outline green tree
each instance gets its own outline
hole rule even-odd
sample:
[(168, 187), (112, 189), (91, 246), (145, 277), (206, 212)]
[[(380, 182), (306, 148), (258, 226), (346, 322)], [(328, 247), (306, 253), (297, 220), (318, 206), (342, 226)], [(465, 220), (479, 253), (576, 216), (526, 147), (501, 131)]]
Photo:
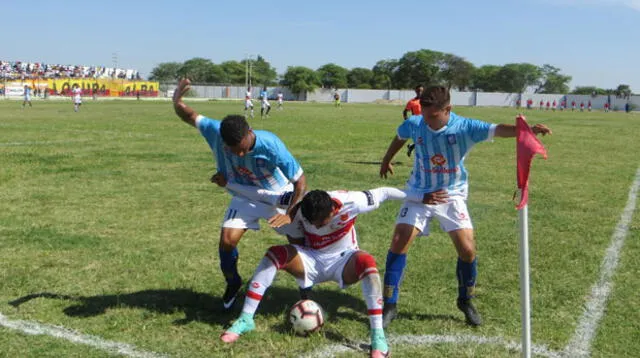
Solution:
[[(275, 84), (277, 77), (277, 73), (275, 69), (262, 56), (258, 55), (256, 60), (251, 61), (252, 74), (252, 83), (261, 86), (267, 86)], [(246, 60), (240, 61), (244, 65)]]
[(476, 69), (473, 74), (471, 80), (471, 88), (476, 90), (480, 90), (486, 92), (495, 92), (499, 90), (500, 86), (498, 78), (498, 74), (502, 66), (490, 65), (485, 65)]
[(628, 98), (632, 93), (632, 92), (629, 85), (623, 84), (621, 84), (616, 88), (615, 93), (617, 97), (626, 98)]
[(449, 88), (455, 88), (459, 90), (465, 90), (470, 86), (475, 69), (475, 66), (471, 63), (460, 57), (452, 54), (443, 54), (441, 59), (439, 61), (440, 74), (439, 75), (445, 85)]
[(318, 68), (317, 72), (322, 84), (322, 88), (346, 88), (348, 84), (347, 79), (347, 75), (349, 70), (333, 63), (329, 63), (322, 66)]
[(541, 78), (539, 86), (536, 90), (536, 93), (553, 94), (551, 93), (560, 94), (569, 93), (569, 88), (568, 84), (572, 78), (571, 76), (563, 75), (560, 73), (560, 69), (555, 67), (548, 64), (544, 64), (540, 69), (541, 74)]
[(369, 69), (365, 68), (358, 68), (360, 67), (351, 69), (347, 75), (348, 88), (368, 89), (372, 87), (373, 71)]
[(605, 95), (610, 94), (614, 90), (609, 90), (600, 88), (593, 86), (577, 86), (572, 92), (571, 90), (571, 94), (588, 95)]
[(246, 69), (244, 64), (237, 61), (225, 61), (218, 66), (223, 70), (224, 77), (222, 82), (230, 84), (243, 85), (245, 84), (246, 73)]
[(519, 93), (524, 92), (527, 87), (535, 85), (539, 83), (541, 75), (540, 67), (527, 63), (513, 63), (511, 64), (507, 64), (501, 67), (496, 76), (500, 87), (499, 90), (503, 92), (512, 93)]
[(381, 60), (376, 63), (372, 69), (373, 75), (371, 82), (372, 87), (376, 89), (387, 89), (396, 88), (394, 85), (393, 80), (398, 67), (398, 60), (394, 59), (390, 59), (388, 60)]
[(182, 65), (177, 62), (166, 62), (159, 64), (153, 68), (150, 74), (149, 79), (153, 81), (164, 82), (173, 82), (179, 79), (178, 71)]
[(439, 70), (440, 72), (439, 62), (443, 57), (443, 53), (426, 49), (422, 49), (417, 51), (405, 53), (398, 61), (398, 67), (394, 74), (394, 83), (397, 88), (413, 88), (418, 84), (428, 85), (440, 83)]
[(193, 58), (184, 62), (177, 72), (180, 77), (188, 78), (195, 83), (205, 83), (220, 82), (223, 74), (221, 70), (211, 60), (202, 58)]
[(281, 84), (288, 87), (297, 97), (304, 92), (312, 92), (322, 84), (317, 72), (309, 68), (301, 66), (289, 66), (284, 76)]

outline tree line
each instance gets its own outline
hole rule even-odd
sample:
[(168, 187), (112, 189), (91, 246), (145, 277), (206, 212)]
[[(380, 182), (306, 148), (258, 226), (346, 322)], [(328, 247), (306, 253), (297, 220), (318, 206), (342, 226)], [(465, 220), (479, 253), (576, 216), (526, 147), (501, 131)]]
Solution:
[[(528, 63), (511, 63), (503, 65), (485, 65), (478, 67), (458, 55), (424, 49), (405, 53), (401, 58), (380, 60), (371, 69), (360, 67), (349, 69), (333, 63), (326, 64), (315, 70), (304, 66), (289, 66), (284, 74), (279, 76), (273, 66), (261, 56), (250, 62), (252, 84), (259, 86), (283, 85), (289, 87), (295, 94), (320, 88), (391, 89), (405, 89), (412, 88), (419, 84), (440, 84), (452, 89), (491, 92), (520, 93), (531, 87), (536, 93), (569, 93), (570, 76), (562, 74), (560, 69), (548, 64), (538, 66)], [(244, 84), (248, 65), (247, 60), (237, 61), (230, 60), (217, 64), (206, 58), (193, 58), (182, 63), (176, 62), (161, 63), (151, 70), (150, 80), (165, 82), (174, 82), (183, 77), (188, 77), (195, 83)], [(577, 94), (615, 94), (619, 96), (628, 96), (632, 94), (628, 85), (621, 84), (615, 89), (603, 89), (595, 87), (577, 87), (570, 93)]]

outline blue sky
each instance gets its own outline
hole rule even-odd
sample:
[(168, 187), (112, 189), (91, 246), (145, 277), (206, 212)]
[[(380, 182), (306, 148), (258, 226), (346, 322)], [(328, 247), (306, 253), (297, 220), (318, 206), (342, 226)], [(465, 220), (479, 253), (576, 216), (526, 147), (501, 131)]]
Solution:
[(146, 75), (160, 62), (182, 61), (195, 57), (208, 58), (217, 63), (227, 60), (241, 60), (248, 54), (261, 55), (283, 74), (291, 64), (314, 68), (332, 62), (348, 68), (359, 67), (371, 68), (378, 60), (401, 57), (405, 52), (424, 48), (457, 54), (477, 65), (522, 62), (554, 65), (573, 78), (570, 86), (591, 85), (612, 89), (621, 83), (629, 84), (636, 93), (640, 92), (640, 46), (636, 45), (640, 32), (640, 0), (494, 0), (424, 1), (334, 0), (312, 1), (297, 0), (237, 1), (196, 0), (168, 1), (51, 1), (31, 0), (27, 6), (21, 1), (8, 1), (2, 5), (3, 14), (2, 27), (9, 32), (0, 36), (0, 59), (64, 64), (111, 65), (113, 52), (117, 53), (119, 67), (134, 68)]

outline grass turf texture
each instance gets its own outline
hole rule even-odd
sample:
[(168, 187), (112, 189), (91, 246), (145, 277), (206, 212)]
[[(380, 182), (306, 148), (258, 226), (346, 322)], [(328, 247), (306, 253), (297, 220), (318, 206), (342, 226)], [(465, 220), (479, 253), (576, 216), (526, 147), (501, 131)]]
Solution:
[[(299, 356), (329, 344), (345, 342), (368, 342), (368, 324), (359, 284), (341, 292), (333, 283), (316, 287), (312, 295), (325, 309), (329, 318), (323, 334), (306, 339), (292, 336), (283, 323), (284, 312), (299, 298), (294, 279), (280, 272), (256, 314), (257, 330), (230, 346), (217, 340), (225, 325), (238, 315), (241, 301), (231, 315), (221, 310), (224, 285), (217, 256), (219, 225), (230, 196), (208, 181), (215, 168), (209, 148), (197, 131), (178, 120), (169, 103), (120, 101), (87, 103), (75, 114), (71, 103), (35, 102), (33, 108), (21, 109), (19, 102), (0, 102), (0, 277), (0, 312), (10, 319), (38, 321), (177, 357), (244, 356)], [(534, 159), (531, 180), (529, 213), (533, 342), (559, 352), (572, 336), (620, 215), (639, 164), (640, 115), (618, 113), (529, 111), (528, 122), (549, 124), (555, 135), (542, 139), (549, 152), (549, 160)], [(456, 306), (455, 251), (447, 235), (434, 226), (430, 237), (416, 239), (410, 251), (399, 306), (399, 317), (387, 331), (387, 335), (466, 334), (501, 337), (518, 343), (520, 334), (517, 213), (511, 200), (515, 185), (515, 146), (513, 138), (477, 145), (465, 161), (470, 174), (469, 209), (475, 225), (479, 262), (477, 306), (486, 323), (478, 329), (468, 328)], [(383, 186), (403, 187), (413, 163), (403, 150), (396, 155), (395, 175), (386, 180), (379, 179), (379, 163), (401, 120), (401, 105), (344, 105), (339, 110), (328, 104), (285, 103), (285, 111), (272, 111), (271, 119), (250, 121), (253, 128), (274, 131), (304, 167), (310, 189), (365, 189)], [(595, 357), (640, 355), (638, 281), (640, 220), (636, 214), (623, 250), (612, 293), (592, 348)], [(103, 351), (44, 336), (28, 336), (0, 327), (0, 351), (12, 356), (108, 356)], [(388, 202), (376, 211), (360, 216), (357, 225), (361, 248), (374, 254), (382, 273), (399, 202)], [(500, 346), (449, 345), (390, 347), (401, 356), (520, 356)], [(285, 241), (263, 223), (262, 231), (247, 233), (240, 244), (240, 274), (247, 280), (268, 247)], [(497, 123), (514, 123), (515, 109), (457, 107), (456, 113)], [(195, 102), (191, 104), (198, 112), (217, 119), (231, 113), (242, 113), (242, 103)], [(355, 351), (344, 356), (363, 356)]]

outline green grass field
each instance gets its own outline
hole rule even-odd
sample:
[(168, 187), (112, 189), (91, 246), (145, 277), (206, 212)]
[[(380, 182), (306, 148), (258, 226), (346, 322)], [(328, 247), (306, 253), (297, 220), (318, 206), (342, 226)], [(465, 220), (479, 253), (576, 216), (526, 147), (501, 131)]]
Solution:
[[(86, 102), (77, 114), (68, 102), (35, 102), (33, 108), (21, 109), (19, 101), (0, 101), (0, 312), (8, 321), (30, 321), (133, 346), (139, 350), (175, 357), (294, 357), (309, 354), (335, 344), (351, 345), (368, 342), (368, 321), (359, 285), (340, 292), (334, 283), (315, 287), (313, 296), (327, 311), (329, 320), (322, 334), (305, 339), (292, 336), (283, 323), (283, 312), (299, 298), (293, 278), (280, 272), (256, 314), (257, 330), (230, 347), (220, 342), (218, 336), (239, 311), (223, 313), (220, 297), (225, 289), (217, 255), (219, 225), (230, 196), (208, 181), (215, 168), (208, 145), (195, 129), (183, 124), (174, 114), (170, 102)], [(598, 279), (602, 260), (625, 205), (640, 162), (640, 115), (618, 113), (528, 112), (529, 123), (546, 123), (555, 134), (542, 140), (549, 152), (549, 160), (534, 159), (531, 180), (529, 212), (533, 343), (561, 353), (573, 335), (592, 287)], [(474, 335), (520, 342), (520, 321), (517, 214), (512, 197), (515, 186), (515, 140), (500, 139), (474, 147), (466, 162), (470, 175), (469, 209), (475, 224), (479, 263), (477, 306), (486, 323), (476, 330), (465, 325), (462, 314), (456, 309), (455, 251), (447, 235), (434, 226), (431, 237), (418, 239), (411, 248), (400, 300), (400, 316), (386, 332), (391, 338), (406, 335)], [(412, 163), (403, 150), (396, 157), (396, 175), (386, 180), (379, 179), (379, 163), (401, 119), (402, 106), (343, 104), (341, 111), (326, 104), (287, 103), (284, 112), (273, 111), (269, 120), (252, 119), (253, 128), (269, 130), (279, 135), (304, 168), (310, 189), (365, 189), (383, 186), (403, 187)], [(635, 215), (623, 248), (605, 313), (591, 347), (593, 357), (640, 357), (640, 280), (640, 218)], [(0, 325), (0, 357), (106, 357), (111, 352), (47, 335), (30, 335)], [(374, 255), (382, 272), (399, 202), (387, 202), (379, 210), (360, 216), (357, 224), (361, 247)], [(498, 345), (456, 344), (430, 345), (392, 344), (394, 357), (518, 357), (521, 352)], [(268, 247), (285, 241), (265, 225), (259, 232), (249, 232), (240, 243), (239, 273), (247, 280)], [(457, 113), (498, 123), (514, 121), (515, 109), (458, 107)], [(193, 102), (195, 110), (216, 119), (242, 110), (242, 103)], [(340, 356), (367, 356), (363, 350), (348, 350)]]

